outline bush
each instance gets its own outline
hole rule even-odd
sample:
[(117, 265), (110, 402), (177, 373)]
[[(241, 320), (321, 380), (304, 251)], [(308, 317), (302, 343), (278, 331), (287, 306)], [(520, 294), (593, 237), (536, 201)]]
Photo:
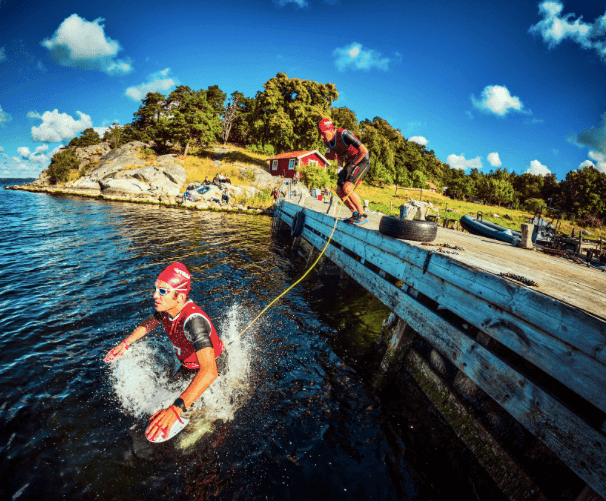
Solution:
[(68, 179), (70, 170), (79, 168), (80, 161), (73, 150), (69, 149), (67, 150), (62, 150), (54, 155), (48, 168), (48, 173), (52, 184), (56, 184), (60, 181), (65, 183)]
[(103, 141), (97, 132), (92, 128), (88, 128), (82, 132), (80, 137), (73, 138), (67, 146), (85, 147), (97, 144), (104, 142)]
[(600, 218), (598, 217), (597, 213), (592, 213), (594, 214), (587, 215), (584, 220), (583, 224), (592, 228), (601, 228), (602, 226), (602, 222)]
[(541, 206), (545, 206), (547, 205), (543, 199), (536, 198), (532, 198), (527, 200), (526, 201), (524, 205), (525, 209), (526, 210), (530, 212), (533, 213)]
[(271, 144), (263, 145), (259, 143), (259, 144), (250, 145), (246, 147), (246, 149), (254, 153), (263, 154), (267, 155), (269, 157), (273, 156), (275, 152), (274, 148)]
[(308, 165), (304, 168), (300, 170), (298, 168), (297, 170), (301, 175), (302, 182), (306, 185), (308, 189), (317, 188), (321, 188), (329, 186), (332, 184), (330, 174), (321, 167)]

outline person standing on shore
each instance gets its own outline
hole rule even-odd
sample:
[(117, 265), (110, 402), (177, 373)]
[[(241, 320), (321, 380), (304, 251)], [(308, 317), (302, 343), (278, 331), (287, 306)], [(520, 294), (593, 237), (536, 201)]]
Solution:
[(224, 366), (226, 355), (219, 358), (225, 347), (207, 314), (189, 299), (189, 293), (191, 289), (191, 275), (183, 263), (175, 262), (168, 266), (159, 276), (155, 283), (155, 291), (153, 296), (155, 304), (155, 313), (147, 319), (119, 344), (110, 350), (104, 360), (108, 362), (124, 355), (131, 345), (162, 323), (166, 333), (175, 349), (177, 357), (182, 365), (176, 375), (195, 372), (195, 376), (184, 392), (167, 409), (159, 409), (151, 418), (145, 433), (148, 439), (153, 442), (161, 436), (166, 437), (174, 423), (181, 420), (181, 416), (203, 393), (217, 377), (219, 370), (217, 366)]
[(325, 156), (330, 160), (338, 159), (338, 166), (343, 168), (339, 174), (336, 193), (352, 212), (352, 216), (347, 222), (358, 225), (368, 222), (368, 216), (364, 213), (361, 199), (354, 191), (355, 186), (361, 182), (367, 174), (370, 167), (369, 154), (368, 150), (354, 134), (346, 129), (335, 129), (334, 125), (330, 119), (324, 118), (318, 122), (317, 127), (324, 143), (328, 150)]

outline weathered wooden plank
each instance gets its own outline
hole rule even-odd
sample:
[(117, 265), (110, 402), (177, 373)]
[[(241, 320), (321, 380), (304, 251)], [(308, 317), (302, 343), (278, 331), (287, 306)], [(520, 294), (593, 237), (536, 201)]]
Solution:
[(411, 350), (406, 359), (406, 365), (412, 376), (428, 398), (448, 422), (457, 435), (468, 447), (509, 500), (535, 500), (548, 501), (538, 488), (524, 472), (503, 449), (486, 428), (473, 415), (460, 400), (419, 354)]
[[(531, 324), (536, 326), (606, 365), (606, 322), (583, 311), (527, 288), (518, 286), (491, 274), (444, 256), (433, 255), (427, 270), (438, 277), (491, 303), (501, 310), (509, 312)], [(422, 268), (428, 251), (424, 248), (351, 225), (339, 223), (334, 238), (338, 239), (338, 231), (362, 241), (366, 245), (372, 245), (384, 251), (395, 255), (415, 266)], [(318, 212), (307, 210), (307, 217), (331, 228), (334, 223), (334, 219)], [(293, 214), (299, 210), (296, 206), (286, 203), (284, 208)]]
[[(515, 371), (483, 347), (399, 289), (372, 272), (344, 253), (330, 245), (326, 251), (327, 256), (365, 287), (427, 340), (526, 428), (541, 440), (600, 495), (606, 495), (606, 437), (591, 427), (539, 387)], [(317, 247), (324, 245), (322, 239), (305, 228), (304, 237)]]
[[(418, 290), (430, 298), (488, 334), (564, 384), (602, 410), (606, 412), (606, 366), (542, 330), (489, 303), (485, 299), (473, 295), (437, 277), (429, 272), (423, 274), (423, 270), (395, 256), (342, 232), (338, 231), (333, 235), (333, 240), (351, 250), (369, 262)], [(323, 233), (328, 229), (326, 225), (312, 218), (305, 219), (310, 227)], [(436, 255), (431, 258), (448, 259), (443, 256)]]

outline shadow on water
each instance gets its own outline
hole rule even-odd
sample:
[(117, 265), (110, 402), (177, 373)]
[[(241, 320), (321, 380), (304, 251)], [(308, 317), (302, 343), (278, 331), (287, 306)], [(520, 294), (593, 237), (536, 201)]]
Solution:
[(371, 387), (381, 355), (376, 343), (387, 310), (352, 281), (343, 289), (330, 278), (306, 280), (273, 308), (229, 350), (232, 377), (216, 381), (200, 402), (187, 443), (175, 439), (150, 447), (141, 438), (150, 413), (174, 399), (180, 390), (161, 380), (174, 369), (174, 356), (165, 335), (159, 331), (134, 345), (123, 365), (103, 363), (105, 353), (152, 312), (151, 289), (157, 275), (172, 260), (184, 261), (195, 278), (192, 297), (210, 315), (224, 337), (231, 340), (270, 301), (301, 275), (301, 263), (291, 257), (288, 245), (271, 239), (269, 218), (229, 214), (203, 213), (1, 190), (0, 259), (7, 273), (0, 274), (0, 306), (3, 312), (3, 329), (0, 333), (0, 498), (5, 499), (226, 499), (452, 499), (500, 499), (494, 485), (404, 372), (389, 378), (377, 391)]

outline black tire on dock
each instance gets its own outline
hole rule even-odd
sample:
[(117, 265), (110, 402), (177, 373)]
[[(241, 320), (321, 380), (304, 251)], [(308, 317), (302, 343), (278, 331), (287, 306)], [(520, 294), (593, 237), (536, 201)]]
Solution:
[(408, 240), (424, 242), (430, 242), (436, 239), (438, 229), (436, 223), (431, 221), (415, 220), (405, 220), (390, 216), (385, 216), (381, 218), (379, 226), (379, 232), (383, 234), (397, 238)]
[(301, 235), (304, 227), (305, 219), (305, 214), (303, 211), (296, 213), (292, 221), (291, 228), (291, 237), (297, 237)]

